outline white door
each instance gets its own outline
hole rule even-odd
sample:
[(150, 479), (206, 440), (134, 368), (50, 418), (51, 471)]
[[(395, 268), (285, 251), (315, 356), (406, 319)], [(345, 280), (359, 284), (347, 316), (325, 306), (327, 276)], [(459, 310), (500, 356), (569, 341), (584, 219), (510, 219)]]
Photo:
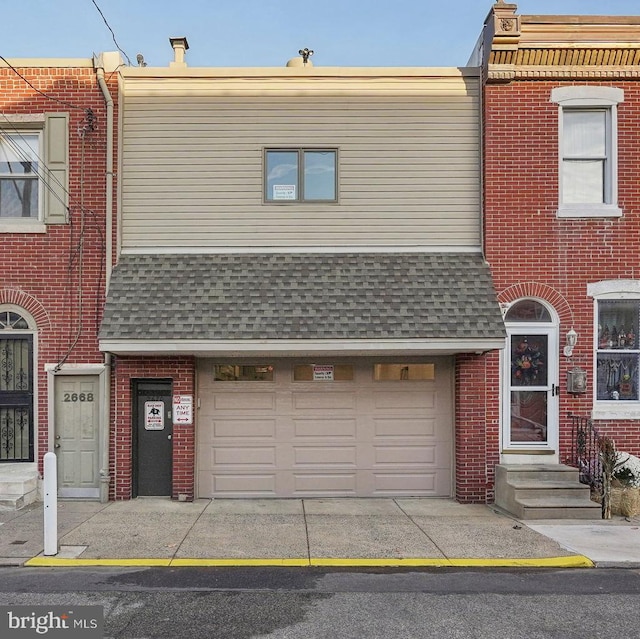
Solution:
[(503, 411), (502, 448), (504, 453), (557, 453), (558, 439), (558, 330), (549, 313), (541, 304), (532, 300), (525, 300), (529, 309), (538, 309), (533, 317), (521, 311), (506, 315), (507, 343), (504, 355), (503, 380)]
[(78, 375), (76, 376), (55, 376), (55, 416), (54, 449), (57, 456), (58, 474), (58, 492), (61, 497), (99, 498), (99, 375)]

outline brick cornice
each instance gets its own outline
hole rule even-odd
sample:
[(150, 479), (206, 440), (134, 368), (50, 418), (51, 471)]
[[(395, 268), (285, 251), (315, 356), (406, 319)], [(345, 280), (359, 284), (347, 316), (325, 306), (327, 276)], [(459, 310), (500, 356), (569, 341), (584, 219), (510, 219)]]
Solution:
[(517, 15), (517, 5), (498, 0), (486, 20), (483, 41), (476, 50), (484, 64), (484, 76), (488, 83), (504, 83), (519, 79), (582, 79), (605, 80), (635, 78), (640, 77), (640, 16), (565, 16)]
[(558, 47), (554, 48), (545, 47), (529, 49), (492, 50), (490, 54), (487, 75), (487, 81), (502, 82), (518, 79), (556, 79), (560, 78), (597, 79), (631, 79), (640, 77), (640, 47), (592, 47), (585, 46), (577, 48)]
[(578, 66), (561, 66), (557, 67), (539, 66), (489, 65), (487, 76), (487, 82), (507, 82), (520, 79), (526, 80), (531, 79), (539, 80), (550, 79), (586, 79), (601, 80), (624, 79), (636, 79), (640, 77), (640, 66), (634, 68), (628, 67)]

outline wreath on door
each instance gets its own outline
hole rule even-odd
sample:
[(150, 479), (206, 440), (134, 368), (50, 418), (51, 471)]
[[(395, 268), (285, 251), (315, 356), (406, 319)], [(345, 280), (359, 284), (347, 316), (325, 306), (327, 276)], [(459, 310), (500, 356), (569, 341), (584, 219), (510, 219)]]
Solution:
[(537, 385), (544, 366), (543, 354), (538, 343), (533, 342), (529, 342), (527, 337), (524, 337), (515, 347), (512, 353), (512, 371), (513, 383), (518, 386)]

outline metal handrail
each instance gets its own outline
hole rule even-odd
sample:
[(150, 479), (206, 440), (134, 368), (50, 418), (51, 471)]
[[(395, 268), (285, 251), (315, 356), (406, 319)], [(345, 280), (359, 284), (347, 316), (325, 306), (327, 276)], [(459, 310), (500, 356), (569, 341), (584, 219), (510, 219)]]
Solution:
[(572, 420), (571, 439), (571, 448), (566, 463), (579, 469), (579, 482), (590, 486), (593, 491), (602, 492), (602, 464), (600, 452), (600, 436), (591, 419), (571, 413), (567, 416)]

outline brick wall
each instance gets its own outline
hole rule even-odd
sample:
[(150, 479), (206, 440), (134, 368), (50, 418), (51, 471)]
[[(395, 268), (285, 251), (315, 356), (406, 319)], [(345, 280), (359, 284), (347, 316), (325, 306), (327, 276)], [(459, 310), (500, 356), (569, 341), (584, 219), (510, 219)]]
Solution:
[[(6, 66), (0, 69), (0, 126), (8, 124), (5, 115), (37, 115), (50, 112), (68, 112), (70, 119), (69, 159), (70, 224), (50, 225), (44, 234), (18, 233), (0, 233), (0, 249), (3, 259), (0, 281), (0, 304), (16, 304), (34, 316), (38, 327), (36, 380), (38, 403), (35, 417), (37, 428), (37, 455), (42, 471), (42, 457), (47, 450), (49, 427), (47, 405), (47, 380), (43, 365), (61, 363), (101, 363), (104, 356), (98, 351), (97, 332), (101, 317), (105, 291), (106, 149), (106, 105), (92, 68), (42, 68), (22, 67), (17, 69), (23, 79)], [(97, 130), (83, 134), (87, 107), (92, 109), (97, 119)], [(117, 76), (112, 76), (107, 82), (116, 106), (117, 119)]]
[(493, 501), (495, 466), (498, 462), (499, 418), (499, 396), (494, 390), (499, 388), (498, 365), (499, 356), (496, 352), (483, 355), (464, 354), (456, 356), (455, 403), (455, 483), (455, 495), (457, 500), (463, 503), (484, 503)]
[[(594, 300), (586, 295), (587, 284), (606, 279), (640, 279), (640, 196), (637, 153), (640, 143), (640, 86), (634, 81), (613, 81), (607, 85), (624, 89), (625, 100), (618, 106), (619, 154), (619, 203), (623, 211), (623, 218), (575, 219), (557, 219), (556, 214), (558, 199), (558, 105), (550, 102), (551, 90), (555, 87), (586, 82), (515, 81), (509, 84), (487, 85), (485, 95), (484, 149), (485, 157), (484, 228), (485, 250), (501, 302), (509, 302), (524, 296), (539, 296), (552, 304), (560, 316), (560, 348), (571, 325), (580, 336), (571, 361), (560, 354), (560, 459), (565, 459), (569, 438), (568, 411), (588, 417), (592, 410), (595, 373), (593, 365)], [(619, 448), (640, 455), (640, 429), (638, 420), (619, 420), (595, 425), (613, 435)], [(588, 393), (571, 397), (565, 391), (566, 370), (576, 365), (588, 370)]]
[[(114, 362), (113, 371), (112, 413), (113, 417), (110, 455), (111, 499), (130, 499), (132, 495), (133, 473), (132, 440), (132, 389), (134, 380), (172, 379), (172, 395), (195, 395), (195, 360), (191, 358), (135, 358), (117, 357)], [(172, 443), (173, 450), (172, 467), (172, 498), (176, 499), (180, 497), (189, 501), (194, 500), (195, 442), (195, 423), (191, 425), (174, 424)]]

